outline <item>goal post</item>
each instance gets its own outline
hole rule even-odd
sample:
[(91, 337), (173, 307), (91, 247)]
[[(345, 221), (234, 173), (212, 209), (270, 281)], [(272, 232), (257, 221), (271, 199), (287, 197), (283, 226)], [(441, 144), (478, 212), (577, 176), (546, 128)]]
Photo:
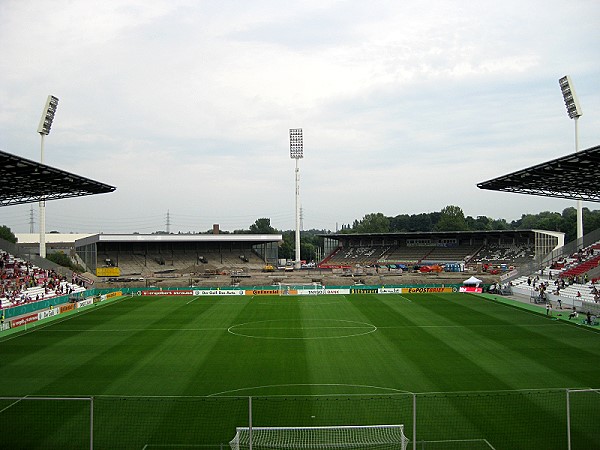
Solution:
[(237, 427), (235, 436), (229, 443), (231, 450), (241, 450), (252, 449), (256, 450), (271, 449), (302, 449), (306, 450), (351, 449), (406, 450), (409, 441), (404, 434), (404, 425), (367, 425), (363, 426), (331, 426), (309, 427)]
[(295, 295), (319, 295), (325, 293), (325, 288), (322, 284), (318, 283), (295, 283), (291, 284), (285, 283), (278, 283), (278, 293), (280, 296)]

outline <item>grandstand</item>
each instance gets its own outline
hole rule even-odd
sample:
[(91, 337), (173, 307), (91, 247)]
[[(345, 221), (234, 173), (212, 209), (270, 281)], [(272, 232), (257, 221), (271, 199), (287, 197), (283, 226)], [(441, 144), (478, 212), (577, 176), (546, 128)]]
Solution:
[[(570, 307), (575, 306), (581, 310), (593, 310), (595, 314), (600, 315), (600, 294), (596, 285), (600, 280), (600, 241), (588, 246), (571, 255), (567, 255), (536, 273), (517, 277), (511, 281), (513, 293), (543, 302), (547, 300), (556, 304)], [(540, 285), (544, 285), (544, 299), (540, 294)]]
[(417, 264), (425, 258), (428, 251), (432, 250), (432, 247), (421, 247), (417, 246), (413, 247), (401, 246), (394, 246), (384, 255), (379, 259), (378, 263), (383, 264), (390, 264), (411, 266)]
[(331, 234), (323, 235), (327, 257), (318, 265), (322, 268), (351, 268), (359, 266), (388, 266), (400, 265), (407, 266), (457, 264), (475, 269), (480, 265), (524, 265), (536, 260), (540, 260), (551, 251), (564, 246), (564, 234), (539, 230), (450, 232), (375, 233), (359, 234)]
[(70, 280), (52, 270), (43, 269), (29, 262), (0, 249), (0, 307), (3, 309), (52, 298), (63, 295), (70, 295), (85, 291), (85, 285), (77, 283), (74, 279)]
[(222, 234), (216, 233), (205, 235), (120, 235), (98, 234), (76, 240), (73, 245), (76, 253), (88, 271), (95, 275), (117, 273), (113, 270), (106, 271), (101, 269), (117, 269), (119, 275), (138, 275), (147, 276), (178, 271), (203, 272), (207, 270), (220, 270), (225, 268), (229, 270), (253, 270), (260, 271), (266, 263), (276, 264), (279, 241), (283, 240), (281, 235)]
[(525, 244), (518, 245), (514, 244), (503, 245), (495, 244), (488, 244), (480, 249), (471, 260), (471, 263), (494, 264), (498, 265), (503, 264), (508, 264), (517, 266), (529, 263), (535, 259), (535, 250), (533, 246)]
[(560, 277), (577, 278), (583, 276), (600, 265), (600, 244), (595, 244), (590, 247), (591, 252), (587, 254), (587, 258), (580, 255), (577, 255), (566, 261), (566, 264), (563, 266), (565, 270), (560, 273)]
[[(5, 181), (0, 188), (0, 206), (5, 206), (42, 201), (46, 201), (114, 192), (115, 187), (15, 155), (0, 151), (0, 177)], [(70, 282), (66, 274), (70, 271), (32, 253), (30, 248), (21, 247), (2, 240), (0, 249), (1, 265), (1, 277), (0, 304), (2, 308), (9, 308), (29, 303), (77, 293), (85, 291), (85, 287), (73, 278)], [(21, 255), (29, 253), (27, 259)]]

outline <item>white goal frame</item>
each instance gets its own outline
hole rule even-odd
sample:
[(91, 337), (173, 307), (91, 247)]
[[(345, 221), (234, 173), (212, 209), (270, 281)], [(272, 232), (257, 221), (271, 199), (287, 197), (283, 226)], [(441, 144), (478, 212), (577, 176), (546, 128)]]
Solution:
[(404, 433), (404, 425), (360, 425), (358, 426), (328, 426), (306, 427), (237, 427), (235, 436), (229, 443), (231, 450), (294, 449), (357, 449), (406, 450), (409, 440)]
[[(319, 283), (278, 283), (278, 292), (280, 296), (293, 295), (317, 295), (325, 293), (325, 286)], [(296, 293), (292, 293), (289, 291), (296, 291)]]

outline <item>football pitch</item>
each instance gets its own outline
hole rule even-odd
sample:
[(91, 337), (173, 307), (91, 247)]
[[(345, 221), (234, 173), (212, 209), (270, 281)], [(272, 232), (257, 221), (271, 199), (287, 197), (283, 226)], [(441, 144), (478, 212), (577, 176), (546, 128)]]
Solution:
[[(2, 422), (0, 448), (84, 448), (107, 449), (227, 449), (238, 427), (316, 427), (402, 424), (411, 448), (428, 449), (566, 449), (569, 428), (573, 450), (600, 448), (600, 392), (588, 389), (600, 387), (600, 333), (521, 308), (470, 294), (356, 294), (323, 296), (206, 296), (120, 297), (0, 339), (0, 418)], [(271, 448), (312, 448), (278, 443)], [(372, 448), (401, 448), (393, 445)]]

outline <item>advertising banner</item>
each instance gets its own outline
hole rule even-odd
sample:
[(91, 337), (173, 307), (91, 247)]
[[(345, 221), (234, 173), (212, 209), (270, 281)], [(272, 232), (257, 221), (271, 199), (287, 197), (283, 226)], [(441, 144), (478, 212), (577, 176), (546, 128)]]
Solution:
[(390, 288), (382, 287), (378, 289), (378, 293), (383, 294), (401, 294), (402, 292), (402, 288)]
[(76, 308), (81, 308), (86, 306), (91, 305), (94, 303), (94, 299), (93, 298), (90, 298), (83, 300), (76, 303)]
[(245, 295), (245, 291), (240, 289), (205, 289), (203, 290), (193, 290), (193, 295), (198, 296), (204, 296), (225, 295)]
[[(280, 293), (283, 295), (306, 295), (304, 294), (303, 293), (303, 291), (299, 291), (295, 289), (285, 288), (280, 291)], [(307, 295), (309, 294), (305, 294)]]
[(42, 320), (47, 318), (50, 317), (60, 314), (60, 312), (58, 308), (54, 309), (53, 307), (53, 309), (45, 310), (38, 313), (38, 320)]
[(459, 288), (459, 292), (470, 293), (481, 293), (483, 292), (483, 288), (482, 287), (468, 286), (462, 286)]
[(98, 303), (106, 300), (107, 296), (104, 294), (100, 294), (102, 295), (95, 295), (93, 298), (93, 303)]
[(106, 299), (122, 296), (122, 291), (116, 291), (108, 293), (105, 296)]
[(255, 296), (262, 295), (279, 295), (280, 291), (279, 289), (256, 289), (254, 290), (247, 290), (245, 291), (245, 295)]
[(59, 310), (61, 314), (75, 309), (75, 304), (73, 303), (68, 303), (66, 304), (60, 305)]
[(19, 327), (38, 320), (38, 314), (36, 313), (37, 314), (33, 314), (16, 319), (10, 321), (10, 324), (11, 328)]
[(449, 287), (410, 287), (408, 288), (402, 288), (402, 294), (427, 293), (449, 293), (453, 292), (453, 288)]
[(350, 294), (350, 289), (346, 288), (325, 288), (325, 293), (329, 295), (345, 295)]
[(193, 295), (194, 291), (190, 290), (152, 290), (150, 291), (141, 291), (141, 296), (188, 296)]
[(351, 288), (350, 291), (351, 294), (369, 294), (378, 293), (379, 288), (371, 287), (369, 288)]
[(120, 275), (120, 268), (118, 267), (100, 267), (96, 268), (96, 276), (101, 277), (119, 277)]
[(322, 289), (308, 289), (298, 290), (297, 293), (299, 295), (322, 295), (326, 294), (326, 293), (325, 289), (321, 288)]
[(500, 281), (503, 281), (507, 279), (508, 278), (516, 277), (518, 275), (518, 271), (516, 270), (512, 270), (510, 271), (505, 273), (500, 276)]

